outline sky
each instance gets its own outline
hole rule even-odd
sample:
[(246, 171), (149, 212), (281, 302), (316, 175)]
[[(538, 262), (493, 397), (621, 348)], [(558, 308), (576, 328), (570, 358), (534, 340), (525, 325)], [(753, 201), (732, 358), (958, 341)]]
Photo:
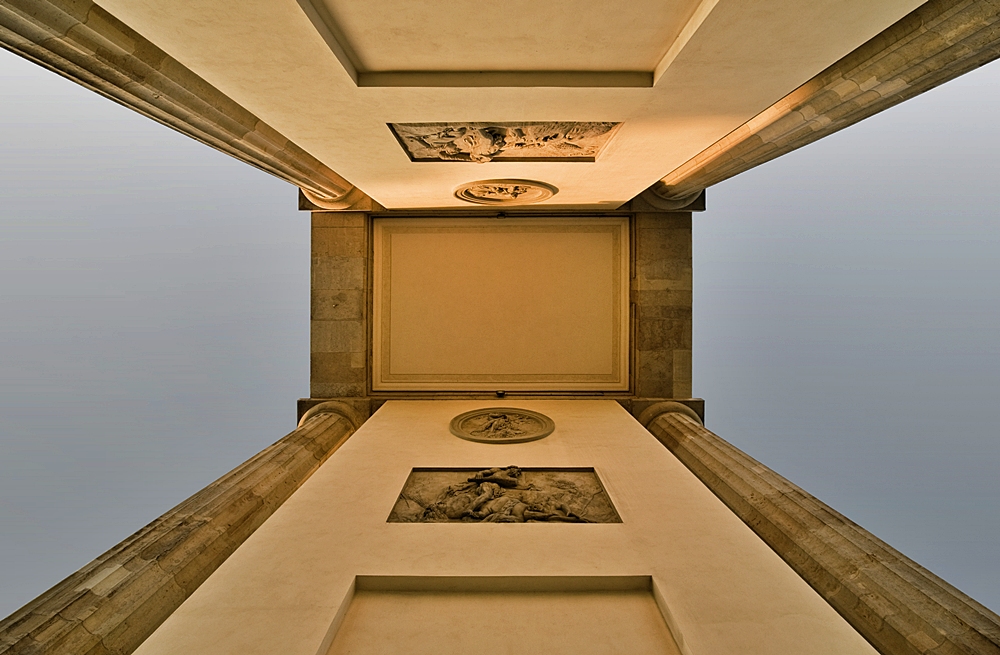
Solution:
[[(7, 615), (162, 513), (294, 428), (296, 398), (308, 395), (309, 217), (296, 209), (296, 189), (8, 53), (0, 50), (0, 616)], [(1000, 186), (999, 65), (990, 65), (824, 140), (709, 189), (707, 211), (694, 216), (694, 392), (706, 400), (708, 427), (992, 609), (1000, 610)]]

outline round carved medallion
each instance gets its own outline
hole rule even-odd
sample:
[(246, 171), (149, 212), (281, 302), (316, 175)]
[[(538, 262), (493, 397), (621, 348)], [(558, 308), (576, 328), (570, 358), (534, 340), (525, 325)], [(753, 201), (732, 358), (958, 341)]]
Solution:
[(454, 435), (467, 440), (486, 443), (519, 443), (541, 439), (552, 433), (555, 426), (553, 420), (542, 414), (528, 410), (502, 407), (493, 407), (466, 412), (453, 418), (450, 424), (450, 430)]
[(552, 197), (559, 190), (555, 187), (542, 182), (518, 179), (494, 179), (468, 183), (456, 189), (455, 196), (464, 201), (484, 205), (517, 205), (537, 203)]

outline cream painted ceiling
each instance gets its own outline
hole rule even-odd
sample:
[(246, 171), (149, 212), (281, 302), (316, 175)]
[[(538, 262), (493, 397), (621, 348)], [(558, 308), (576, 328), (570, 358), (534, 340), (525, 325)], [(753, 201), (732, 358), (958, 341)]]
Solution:
[[(922, 3), (918, 0), (647, 0), (613, 3), (590, 0), (479, 2), (472, 0), (171, 0), (99, 0), (104, 8), (388, 208), (471, 207), (453, 197), (454, 189), (468, 182), (493, 178), (520, 178), (543, 181), (560, 189), (543, 207), (616, 208)], [(623, 122), (595, 162), (411, 162), (386, 123), (597, 121)]]
[(525, 71), (543, 70), (652, 71), (700, 4), (698, 0), (632, 0), (618, 9), (606, 2), (602, 11), (593, 11), (594, 5), (573, 0), (519, 0), (485, 3), (479, 0), (454, 0), (446, 2), (399, 2), (395, 0), (302, 0), (325, 8), (363, 70), (380, 71), (485, 70)]

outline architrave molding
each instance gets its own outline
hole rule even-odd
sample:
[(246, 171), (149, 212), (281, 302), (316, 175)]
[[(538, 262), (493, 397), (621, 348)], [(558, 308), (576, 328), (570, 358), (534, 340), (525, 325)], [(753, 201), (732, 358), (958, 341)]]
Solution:
[(0, 46), (158, 122), (306, 190), (328, 209), (343, 209), (368, 197), (311, 155), (99, 6), (86, 0), (5, 0), (0, 5)]
[(962, 75), (1000, 57), (1000, 4), (995, 0), (930, 0), (663, 178), (648, 191), (665, 200), (685, 199), (703, 189), (825, 137)]

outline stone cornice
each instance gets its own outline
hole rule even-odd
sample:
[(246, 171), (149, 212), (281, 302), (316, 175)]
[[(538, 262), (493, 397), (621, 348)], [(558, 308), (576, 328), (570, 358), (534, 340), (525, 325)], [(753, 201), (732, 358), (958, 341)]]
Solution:
[(920, 655), (928, 653), (977, 655), (1000, 654), (1000, 617), (816, 498), (704, 428), (687, 407), (667, 402), (648, 407), (638, 420), (845, 619), (883, 655)]
[(1000, 57), (1000, 3), (996, 0), (930, 0), (666, 176), (647, 191), (667, 200), (683, 199), (703, 189), (845, 128)]
[(306, 190), (329, 209), (346, 208), (367, 197), (325, 165), (93, 2), (68, 0), (4, 0), (0, 5), (0, 46), (26, 58), (165, 125)]

